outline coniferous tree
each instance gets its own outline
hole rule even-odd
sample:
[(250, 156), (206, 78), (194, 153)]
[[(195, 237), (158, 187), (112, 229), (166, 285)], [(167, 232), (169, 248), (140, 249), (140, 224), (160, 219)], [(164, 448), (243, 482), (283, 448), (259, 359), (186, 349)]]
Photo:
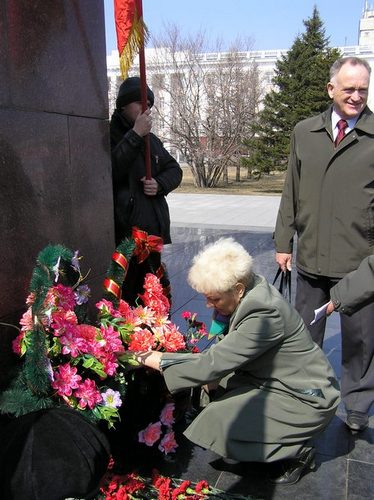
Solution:
[(330, 103), (326, 88), (329, 77), (329, 70), (333, 62), (340, 57), (340, 51), (329, 47), (329, 40), (325, 35), (325, 31), (316, 6), (311, 17), (304, 22), (306, 32), (297, 36), (290, 50), (276, 62), (275, 76), (272, 82), (275, 88), (264, 97), (263, 107), (253, 128), (253, 138), (244, 142), (249, 150), (249, 157), (243, 161), (250, 167), (265, 173), (275, 169), (286, 169), (291, 132), (298, 121), (317, 114), (327, 109)]

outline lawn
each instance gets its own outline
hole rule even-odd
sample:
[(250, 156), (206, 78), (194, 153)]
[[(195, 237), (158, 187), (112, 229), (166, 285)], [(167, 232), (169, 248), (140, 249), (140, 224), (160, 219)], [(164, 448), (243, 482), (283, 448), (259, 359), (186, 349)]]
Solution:
[(285, 172), (274, 172), (268, 175), (262, 175), (260, 179), (247, 178), (246, 170), (242, 169), (240, 182), (235, 181), (236, 171), (234, 167), (229, 168), (228, 175), (229, 178), (227, 186), (221, 183), (215, 188), (199, 188), (194, 185), (193, 178), (189, 166), (182, 166), (183, 170), (183, 179), (181, 185), (173, 192), (188, 193), (202, 193), (223, 194), (252, 195), (281, 195), (285, 177)]

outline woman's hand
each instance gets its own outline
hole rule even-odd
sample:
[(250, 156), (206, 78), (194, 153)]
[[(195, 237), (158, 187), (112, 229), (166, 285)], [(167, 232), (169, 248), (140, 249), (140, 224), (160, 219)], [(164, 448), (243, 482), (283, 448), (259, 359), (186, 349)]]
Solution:
[(134, 353), (135, 358), (137, 362), (141, 365), (160, 371), (160, 360), (161, 362), (162, 353), (161, 353), (157, 351), (149, 351), (145, 352), (138, 352)]

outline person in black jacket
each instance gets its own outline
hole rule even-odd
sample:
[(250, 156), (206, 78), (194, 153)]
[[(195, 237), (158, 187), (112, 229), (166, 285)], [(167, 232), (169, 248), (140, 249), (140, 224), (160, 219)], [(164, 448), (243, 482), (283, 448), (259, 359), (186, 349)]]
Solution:
[(357, 270), (353, 271), (349, 273), (337, 283), (334, 287), (330, 289), (330, 295), (331, 299), (327, 307), (327, 313), (329, 316), (334, 310), (347, 315), (351, 315), (362, 308), (374, 302), (374, 255), (371, 255), (362, 260)]
[[(140, 82), (140, 77), (129, 77), (121, 84), (116, 101), (116, 108), (111, 118), (110, 127), (114, 200), (116, 246), (126, 237), (131, 236), (134, 226), (150, 235), (162, 237), (163, 244), (171, 244), (169, 211), (165, 196), (178, 187), (182, 179), (182, 170), (177, 162), (163, 146), (162, 142), (151, 131), (152, 125), (151, 108), (154, 103), (154, 95), (151, 89), (147, 86), (148, 109), (142, 113)], [(142, 293), (144, 277), (148, 271), (161, 276), (161, 282), (165, 290), (169, 292), (169, 282), (161, 258), (160, 252), (151, 252), (144, 262), (140, 263), (133, 257), (130, 262), (121, 298), (133, 305), (139, 293)], [(146, 179), (145, 152), (145, 144), (144, 137), (150, 133), (151, 171), (151, 179)]]

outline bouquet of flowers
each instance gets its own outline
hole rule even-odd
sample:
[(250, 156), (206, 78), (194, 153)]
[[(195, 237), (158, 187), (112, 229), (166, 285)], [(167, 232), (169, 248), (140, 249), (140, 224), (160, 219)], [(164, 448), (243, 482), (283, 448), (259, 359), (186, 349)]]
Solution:
[(142, 499), (163, 500), (202, 500), (206, 499), (219, 500), (239, 500), (250, 499), (253, 497), (226, 493), (209, 485), (205, 479), (198, 482), (194, 483), (188, 480), (178, 479), (161, 475), (157, 470), (153, 470), (152, 477), (148, 478), (143, 477), (136, 473), (131, 473), (123, 475), (118, 475), (112, 474), (110, 468), (103, 480), (97, 500), (122, 500), (127, 499), (138, 500)]

